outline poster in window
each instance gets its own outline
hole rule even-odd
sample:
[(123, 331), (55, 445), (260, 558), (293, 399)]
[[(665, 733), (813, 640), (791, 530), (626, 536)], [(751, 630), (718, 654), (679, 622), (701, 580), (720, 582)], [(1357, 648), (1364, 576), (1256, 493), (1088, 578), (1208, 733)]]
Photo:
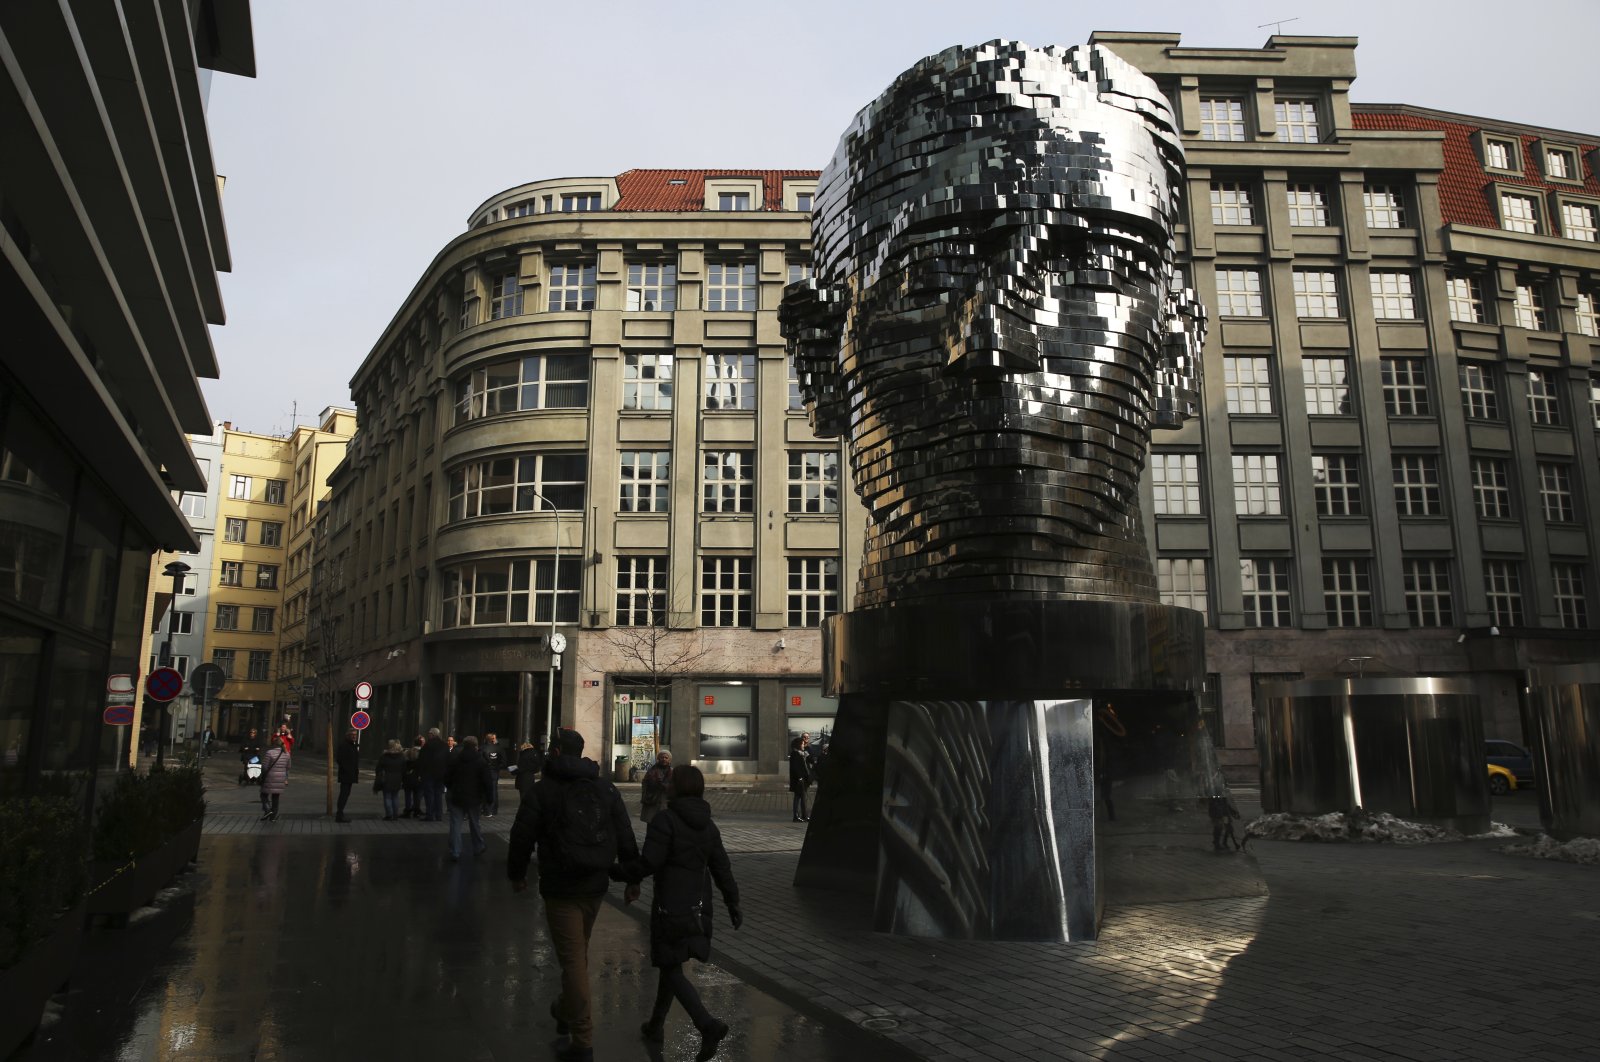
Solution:
[(753, 736), (750, 715), (728, 715), (723, 716), (702, 716), (700, 720), (700, 754), (702, 758), (722, 760), (752, 760)]

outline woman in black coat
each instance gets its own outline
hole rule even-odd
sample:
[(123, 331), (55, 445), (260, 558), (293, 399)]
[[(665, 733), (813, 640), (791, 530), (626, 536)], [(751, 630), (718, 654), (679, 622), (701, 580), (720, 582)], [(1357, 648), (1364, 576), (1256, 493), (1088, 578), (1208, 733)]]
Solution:
[(382, 794), (384, 810), (383, 821), (395, 821), (399, 816), (399, 796), (404, 786), (405, 759), (399, 740), (389, 740), (385, 752), (380, 755), (375, 771), (374, 790)]
[(807, 793), (813, 781), (813, 769), (809, 754), (809, 735), (802, 734), (791, 742), (791, 749), (789, 758), (790, 786), (793, 797), (793, 814), (795, 822), (809, 821), (809, 814), (807, 806)]
[(653, 1011), (641, 1031), (647, 1040), (663, 1040), (665, 1020), (674, 998), (685, 1008), (703, 1037), (696, 1062), (712, 1059), (729, 1026), (710, 1015), (682, 967), (691, 958), (709, 962), (713, 919), (711, 885), (714, 878), (736, 930), (743, 924), (737, 886), (731, 872), (730, 862), (704, 794), (704, 778), (699, 768), (682, 764), (671, 771), (666, 811), (652, 817), (639, 858), (619, 866), (613, 875), (631, 883), (653, 876), (650, 930), (651, 961), (660, 971)]

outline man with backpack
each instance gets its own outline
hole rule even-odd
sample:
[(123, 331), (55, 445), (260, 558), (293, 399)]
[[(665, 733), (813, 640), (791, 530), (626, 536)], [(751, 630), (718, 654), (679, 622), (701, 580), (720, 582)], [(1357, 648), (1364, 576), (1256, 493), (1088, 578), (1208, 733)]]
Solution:
[[(582, 757), (584, 738), (575, 731), (563, 729), (557, 735), (552, 754), (545, 760), (543, 777), (526, 793), (511, 831), (507, 869), (515, 892), (526, 889), (529, 862), (537, 847), (539, 887), (552, 941), (562, 972), (562, 993), (550, 1008), (559, 1034), (570, 1038), (557, 1057), (570, 1062), (586, 1062), (593, 1058), (593, 1032), (588, 971), (588, 946), (597, 914), (610, 883), (609, 871), (615, 862), (636, 859), (638, 849), (624, 801), (614, 786), (601, 777), (598, 763)], [(638, 898), (638, 884), (627, 886), (628, 901)]]

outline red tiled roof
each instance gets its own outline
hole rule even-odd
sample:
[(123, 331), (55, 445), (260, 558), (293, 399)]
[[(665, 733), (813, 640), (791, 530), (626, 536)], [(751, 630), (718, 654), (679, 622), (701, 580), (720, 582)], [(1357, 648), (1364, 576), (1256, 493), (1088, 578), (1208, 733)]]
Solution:
[(705, 181), (709, 179), (730, 178), (760, 179), (764, 184), (763, 210), (783, 210), (782, 184), (785, 179), (816, 179), (821, 173), (816, 170), (772, 170), (750, 169), (712, 170), (659, 170), (633, 169), (617, 176), (619, 197), (613, 209), (625, 211), (680, 212), (704, 210)]
[[(1548, 182), (1542, 176), (1543, 161), (1534, 152), (1539, 135), (1506, 133), (1492, 126), (1400, 112), (1355, 109), (1352, 120), (1356, 129), (1383, 130), (1433, 130), (1445, 133), (1443, 146), (1444, 168), (1438, 185), (1444, 222), (1499, 228), (1498, 212), (1491, 198), (1491, 184), (1522, 185), (1542, 192), (1565, 191), (1600, 197), (1600, 180), (1589, 163), (1589, 155), (1596, 145), (1578, 141), (1579, 163), (1586, 176), (1583, 186)], [(1520, 141), (1524, 176), (1486, 173), (1470, 137), (1480, 129)], [(1562, 143), (1574, 143), (1570, 139), (1551, 137)]]

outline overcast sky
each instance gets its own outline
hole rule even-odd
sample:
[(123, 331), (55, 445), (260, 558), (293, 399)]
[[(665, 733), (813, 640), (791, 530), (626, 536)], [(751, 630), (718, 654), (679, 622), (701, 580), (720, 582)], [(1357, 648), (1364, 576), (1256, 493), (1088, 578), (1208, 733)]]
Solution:
[(1084, 42), (1096, 28), (1180, 32), (1185, 46), (1261, 47), (1280, 17), (1286, 34), (1359, 36), (1354, 101), (1407, 103), (1569, 130), (1600, 133), (1592, 61), (1600, 14), (1596, 0), (1256, 2), (1127, 2), (1110, 5), (995, 0), (714, 4), (618, 1), (584, 4), (496, 0), (255, 0), (253, 13), (258, 78), (214, 77), (208, 115), (217, 168), (227, 179), (224, 201), (234, 271), (222, 278), (229, 323), (213, 330), (222, 379), (204, 383), (213, 418), (256, 432), (286, 434), (296, 402), (302, 424), (330, 404), (350, 404), (348, 381), (428, 263), (484, 199), (518, 183), (563, 176), (610, 176), (631, 168), (822, 168), (851, 116), (915, 60), (946, 47), (1004, 37), (1035, 44)]

